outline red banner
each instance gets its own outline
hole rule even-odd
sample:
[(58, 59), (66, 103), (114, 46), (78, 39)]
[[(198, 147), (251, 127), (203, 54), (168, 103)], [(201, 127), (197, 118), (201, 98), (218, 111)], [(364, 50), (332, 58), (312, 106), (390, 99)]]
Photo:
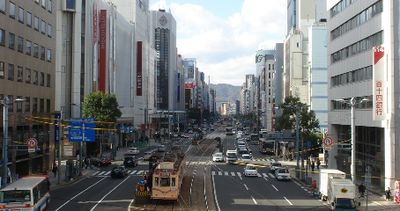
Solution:
[(136, 62), (136, 73), (137, 71), (136, 78), (136, 95), (138, 96), (142, 96), (142, 41), (138, 41), (137, 44)]
[(99, 54), (99, 91), (105, 92), (106, 86), (106, 43), (107, 23), (107, 11), (105, 10), (100, 10), (99, 25), (99, 49), (100, 47)]
[(186, 83), (184, 85), (186, 90), (187, 89), (191, 89), (195, 88), (195, 84), (193, 83)]

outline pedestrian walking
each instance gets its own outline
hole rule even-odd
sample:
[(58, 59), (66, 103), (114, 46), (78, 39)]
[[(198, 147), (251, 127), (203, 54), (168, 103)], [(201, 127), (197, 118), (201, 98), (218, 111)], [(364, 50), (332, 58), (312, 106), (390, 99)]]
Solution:
[(390, 187), (387, 187), (386, 191), (385, 189), (385, 193), (386, 201), (389, 201), (391, 197), (391, 191)]
[(56, 163), (54, 160), (53, 165), (52, 171), (54, 175), (55, 178), (57, 175), (58, 168)]
[(315, 167), (315, 163), (316, 162), (312, 161), (311, 166), (311, 170), (314, 171)]
[(321, 164), (319, 159), (317, 159), (317, 167), (318, 171), (320, 168), (320, 164)]
[(365, 186), (361, 183), (358, 187), (358, 192), (359, 190), (360, 197), (364, 197), (365, 191)]

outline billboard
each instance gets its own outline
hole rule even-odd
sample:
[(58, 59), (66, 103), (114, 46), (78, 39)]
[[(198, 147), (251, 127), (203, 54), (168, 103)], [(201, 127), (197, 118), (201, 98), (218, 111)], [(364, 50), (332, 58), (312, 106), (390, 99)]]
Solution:
[(105, 10), (100, 10), (99, 25), (99, 44), (100, 48), (99, 53), (99, 76), (98, 74), (99, 80), (99, 91), (105, 92), (106, 86), (106, 44), (107, 24), (107, 11)]
[(384, 50), (384, 46), (377, 46), (373, 47), (373, 120), (377, 120), (381, 121), (385, 119), (386, 96), (385, 71)]
[(142, 41), (138, 41), (137, 44), (136, 61), (136, 95), (138, 96), (142, 96)]

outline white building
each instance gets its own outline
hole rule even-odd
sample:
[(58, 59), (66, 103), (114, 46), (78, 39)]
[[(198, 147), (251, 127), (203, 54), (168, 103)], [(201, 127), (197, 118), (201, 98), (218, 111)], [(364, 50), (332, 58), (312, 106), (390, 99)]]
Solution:
[[(399, 138), (399, 119), (397, 114), (399, 110), (399, 52), (399, 44), (398, 40), (399, 34), (399, 2), (395, 0), (372, 0), (350, 1), (328, 0), (329, 17), (327, 26), (328, 32), (328, 66), (330, 111), (328, 117), (329, 135), (333, 137), (336, 143), (344, 143), (350, 141), (350, 106), (343, 102), (355, 97), (355, 142), (356, 158), (355, 169), (357, 179), (365, 181), (370, 188), (377, 187), (380, 191), (389, 186), (393, 187), (394, 182), (393, 178), (400, 178), (400, 168), (397, 162), (400, 157)], [(340, 148), (341, 144), (337, 144), (329, 154), (329, 166), (349, 171), (349, 152)], [(374, 46), (380, 46), (379, 50), (374, 54)], [(377, 63), (374, 66), (374, 56)], [(360, 176), (367, 176), (367, 178), (360, 178)], [(361, 99), (370, 99), (367, 102)]]

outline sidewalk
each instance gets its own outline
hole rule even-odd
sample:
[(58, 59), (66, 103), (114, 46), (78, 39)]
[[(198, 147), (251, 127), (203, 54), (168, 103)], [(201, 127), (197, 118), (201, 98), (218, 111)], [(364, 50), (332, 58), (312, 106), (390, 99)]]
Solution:
[(77, 176), (73, 178), (68, 179), (66, 176), (65, 171), (66, 167), (65, 162), (67, 161), (63, 160), (61, 163), (60, 171), (60, 183), (58, 183), (58, 172), (56, 177), (50, 169), (47, 174), (51, 185), (49, 189), (54, 190), (60, 188), (69, 184), (72, 184), (81, 180), (85, 178), (89, 175), (90, 175), (98, 169), (98, 168), (93, 166), (90, 170), (89, 168), (87, 169), (83, 168), (82, 170), (82, 174), (81, 176)]
[[(358, 202), (362, 204), (360, 205), (359, 210), (377, 211), (390, 210), (400, 210), (400, 205), (395, 203), (392, 201), (386, 201), (384, 196), (383, 189), (381, 194), (376, 190), (367, 190), (366, 192), (367, 196), (358, 198)], [(300, 178), (296, 178), (295, 170), (297, 162), (297, 160), (289, 161), (277, 160), (283, 165), (289, 167), (293, 180), (298, 183), (312, 195), (311, 181), (314, 180), (319, 184), (319, 169), (315, 168), (313, 172), (310, 170), (307, 171), (307, 178), (302, 180)], [(321, 169), (325, 168), (325, 166), (320, 166)], [(368, 199), (368, 203), (367, 202)]]

